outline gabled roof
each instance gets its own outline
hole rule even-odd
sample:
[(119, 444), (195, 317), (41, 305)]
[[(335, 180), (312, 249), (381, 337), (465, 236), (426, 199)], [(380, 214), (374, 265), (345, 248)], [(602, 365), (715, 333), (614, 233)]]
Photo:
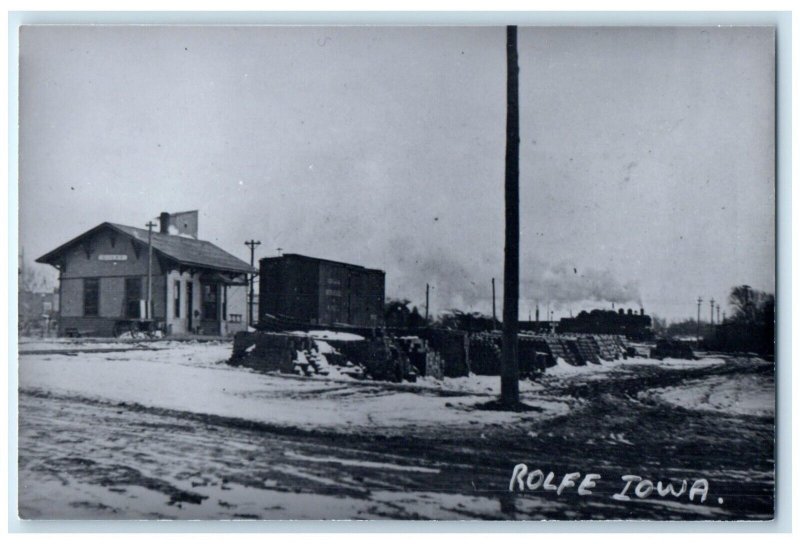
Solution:
[[(256, 272), (249, 264), (225, 251), (210, 242), (178, 235), (170, 235), (152, 231), (152, 243), (154, 251), (181, 264), (228, 272), (248, 273)], [(140, 228), (105, 222), (69, 241), (36, 260), (37, 262), (52, 264), (57, 261), (63, 252), (78, 243), (86, 237), (106, 228), (113, 230), (142, 244), (146, 247), (148, 240), (148, 230)]]
[(326, 263), (332, 264), (349, 268), (385, 274), (383, 270), (365, 267), (363, 266), (344, 262), (321, 258), (313, 257), (305, 255), (293, 253), (285, 253), (279, 256), (261, 258), (260, 261), (276, 261), (286, 259), (295, 259)]

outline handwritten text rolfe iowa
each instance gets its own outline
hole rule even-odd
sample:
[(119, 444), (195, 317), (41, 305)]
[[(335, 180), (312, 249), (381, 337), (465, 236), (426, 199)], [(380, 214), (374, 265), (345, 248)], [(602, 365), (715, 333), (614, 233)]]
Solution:
[[(578, 495), (584, 496), (592, 495), (598, 481), (602, 479), (602, 475), (595, 473), (588, 473), (582, 476), (580, 472), (565, 473), (559, 480), (553, 472), (544, 473), (540, 468), (530, 472), (526, 464), (517, 464), (513, 470), (509, 486), (509, 491), (540, 491), (555, 492), (557, 496), (573, 488)], [(621, 476), (621, 482), (618, 491), (611, 496), (614, 500), (627, 501), (633, 498), (645, 499), (651, 497), (655, 493), (657, 497), (668, 498), (678, 498), (682, 496), (688, 491), (687, 497), (690, 502), (698, 498), (700, 503), (705, 502), (708, 496), (709, 484), (706, 479), (695, 479), (690, 487), (686, 479), (682, 480), (677, 485), (672, 482), (653, 481), (637, 475), (630, 474)], [(722, 499), (718, 498), (718, 502), (722, 503)]]

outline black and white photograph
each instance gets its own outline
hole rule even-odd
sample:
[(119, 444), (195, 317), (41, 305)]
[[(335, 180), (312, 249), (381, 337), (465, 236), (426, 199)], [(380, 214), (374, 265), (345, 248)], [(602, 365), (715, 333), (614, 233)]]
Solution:
[(510, 520), (769, 521), (776, 516), (776, 31), (775, 25), (461, 25), (23, 24), (19, 29), (17, 420), (17, 514), (21, 520)]

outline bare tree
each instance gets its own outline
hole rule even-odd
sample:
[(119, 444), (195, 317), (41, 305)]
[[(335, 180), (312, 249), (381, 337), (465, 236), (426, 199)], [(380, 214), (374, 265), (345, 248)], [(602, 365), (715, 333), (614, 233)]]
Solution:
[(52, 283), (46, 275), (41, 270), (29, 265), (24, 265), (20, 263), (18, 282), (18, 290), (32, 292), (45, 292), (53, 290)]
[(732, 320), (751, 324), (756, 323), (760, 323), (774, 320), (774, 295), (754, 289), (747, 285), (732, 287), (729, 297), (729, 302), (733, 309)]

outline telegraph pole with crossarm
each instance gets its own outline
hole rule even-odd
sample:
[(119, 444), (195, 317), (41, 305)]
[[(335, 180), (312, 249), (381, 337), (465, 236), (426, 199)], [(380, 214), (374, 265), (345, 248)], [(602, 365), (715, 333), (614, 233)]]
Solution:
[(701, 346), (700, 345), (700, 336), (701, 332), (700, 315), (701, 305), (703, 301), (702, 297), (698, 297), (697, 302), (697, 326), (696, 339), (697, 347)]
[[(252, 326), (253, 322), (254, 287), (254, 279), (256, 274), (251, 271), (249, 283), (249, 293), (248, 316), (248, 326)], [(255, 248), (261, 244), (261, 242), (252, 239), (244, 243), (250, 248), (250, 263), (251, 269), (254, 268), (254, 254)]]
[(146, 225), (148, 228), (148, 262), (147, 285), (147, 297), (145, 313), (145, 319), (150, 319), (152, 316), (152, 257), (153, 253), (152, 246), (152, 228), (157, 225), (153, 221), (149, 221)]

